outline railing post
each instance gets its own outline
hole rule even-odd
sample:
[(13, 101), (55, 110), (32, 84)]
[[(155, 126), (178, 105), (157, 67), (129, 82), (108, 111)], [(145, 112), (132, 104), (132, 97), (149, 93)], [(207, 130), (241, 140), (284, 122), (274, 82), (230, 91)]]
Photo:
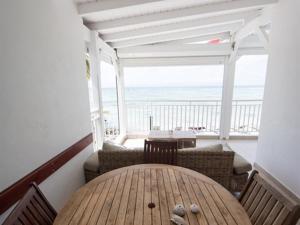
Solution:
[(234, 84), (235, 70), (236, 60), (235, 56), (234, 58), (230, 60), (228, 56), (225, 58), (224, 67), (223, 85), (222, 96), (221, 114), (220, 129), (220, 139), (228, 139), (230, 134), (231, 123), (232, 107), (233, 94)]

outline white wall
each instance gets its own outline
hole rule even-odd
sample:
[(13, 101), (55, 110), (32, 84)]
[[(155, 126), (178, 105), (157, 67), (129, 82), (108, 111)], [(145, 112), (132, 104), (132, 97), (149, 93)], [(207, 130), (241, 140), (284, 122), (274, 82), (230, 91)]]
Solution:
[[(85, 76), (85, 66), (83, 34), (81, 30), (82, 21), (77, 15), (76, 8), (71, 0), (0, 0), (0, 7), (0, 144), (0, 190), (4, 189), (28, 173), (53, 157), (91, 132), (87, 83)], [(91, 144), (87, 149), (79, 154), (42, 184), (41, 187), (52, 204), (58, 209), (63, 205), (70, 194), (84, 183), (83, 170), (83, 162), (93, 150)]]
[(293, 192), (300, 197), (300, 178), (299, 174), (300, 168), (300, 71), (300, 31), (299, 27), (300, 1), (296, 0), (280, 0), (278, 5), (274, 8), (272, 20), (273, 21), (270, 39), (270, 44), (269, 61), (266, 81), (262, 120), (256, 160), (258, 164), (289, 188)]

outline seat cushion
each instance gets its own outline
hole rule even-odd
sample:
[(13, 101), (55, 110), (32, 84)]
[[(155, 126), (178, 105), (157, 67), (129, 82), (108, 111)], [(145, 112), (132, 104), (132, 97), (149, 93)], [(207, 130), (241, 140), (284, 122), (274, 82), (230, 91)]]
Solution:
[(125, 146), (117, 144), (113, 142), (109, 141), (105, 141), (103, 144), (103, 146), (102, 150), (105, 151), (114, 151), (127, 150), (127, 148)]
[(235, 153), (235, 155), (233, 165), (234, 174), (241, 174), (246, 173), (252, 170), (252, 166), (247, 160), (237, 153)]
[(98, 173), (99, 171), (99, 167), (98, 152), (94, 152), (94, 154), (93, 152), (85, 162), (84, 164), (84, 168), (85, 170), (94, 172)]

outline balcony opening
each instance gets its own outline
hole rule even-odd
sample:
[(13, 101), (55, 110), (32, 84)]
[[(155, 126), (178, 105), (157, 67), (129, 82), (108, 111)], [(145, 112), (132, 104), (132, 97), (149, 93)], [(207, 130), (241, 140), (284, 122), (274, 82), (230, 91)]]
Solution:
[(243, 56), (236, 62), (236, 68), (234, 86), (233, 94), (232, 111), (231, 128), (230, 135), (236, 135), (257, 136), (259, 133), (260, 122), (265, 80), (268, 57), (267, 55), (249, 55)]
[(163, 130), (192, 130), (198, 134), (219, 135), (222, 92), (223, 74), (224, 69), (223, 65), (199, 65), (195, 66), (184, 66), (128, 67), (124, 67), (125, 91), (125, 99), (127, 108), (128, 124), (127, 128), (129, 133), (144, 133), (154, 129)]
[(113, 65), (112, 64), (105, 61), (101, 61), (100, 68), (101, 66), (101, 80), (102, 102), (103, 112), (104, 134), (104, 138), (105, 140), (110, 139), (115, 139), (119, 134), (120, 129), (119, 128), (118, 98), (117, 87), (116, 72)]

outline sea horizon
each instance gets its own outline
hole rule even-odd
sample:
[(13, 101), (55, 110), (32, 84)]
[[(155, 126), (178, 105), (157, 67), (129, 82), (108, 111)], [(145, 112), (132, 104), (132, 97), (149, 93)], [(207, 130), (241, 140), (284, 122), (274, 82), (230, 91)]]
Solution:
[[(204, 85), (202, 86), (189, 86), (179, 87), (171, 86), (164, 86), (132, 87), (125, 87), (125, 101), (157, 101), (180, 100), (185, 100), (189, 101), (196, 100), (222, 100), (222, 85)], [(239, 85), (234, 87), (234, 93), (233, 99), (238, 100), (262, 100), (263, 96), (264, 86), (260, 85)], [(113, 102), (117, 100), (116, 95), (116, 88), (103, 88), (102, 90), (103, 102)]]

